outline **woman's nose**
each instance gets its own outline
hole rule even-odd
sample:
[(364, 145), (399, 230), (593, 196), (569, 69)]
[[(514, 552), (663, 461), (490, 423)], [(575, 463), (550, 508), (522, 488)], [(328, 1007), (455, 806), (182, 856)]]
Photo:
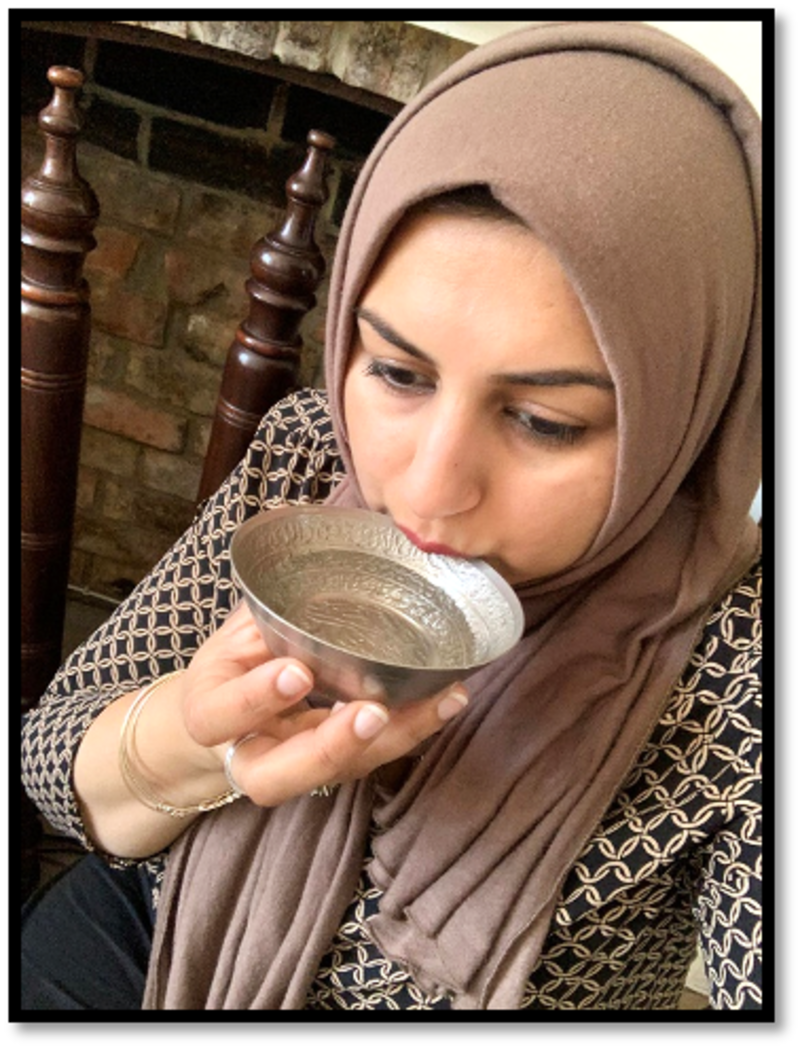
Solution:
[(481, 502), (485, 487), (486, 450), (481, 451), (478, 433), (464, 413), (432, 414), (432, 418), (420, 420), (412, 459), (406, 472), (406, 502), (410, 510), (422, 521), (449, 517), (472, 510)]

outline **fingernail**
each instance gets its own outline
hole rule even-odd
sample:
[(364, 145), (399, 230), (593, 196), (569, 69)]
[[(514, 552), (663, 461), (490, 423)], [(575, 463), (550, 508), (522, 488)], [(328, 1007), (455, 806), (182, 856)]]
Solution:
[(361, 739), (368, 739), (375, 736), (385, 727), (389, 720), (389, 714), (385, 709), (371, 704), (360, 709), (353, 723), (355, 735)]
[(451, 692), (438, 703), (437, 711), (439, 718), (443, 721), (450, 719), (462, 711), (466, 706), (468, 702), (468, 696), (462, 692)]
[(281, 671), (276, 680), (276, 688), (285, 698), (292, 698), (306, 691), (311, 687), (312, 683), (295, 665), (289, 665)]
[(347, 706), (345, 702), (341, 701), (336, 701), (331, 709), (331, 714), (336, 713), (341, 710)]

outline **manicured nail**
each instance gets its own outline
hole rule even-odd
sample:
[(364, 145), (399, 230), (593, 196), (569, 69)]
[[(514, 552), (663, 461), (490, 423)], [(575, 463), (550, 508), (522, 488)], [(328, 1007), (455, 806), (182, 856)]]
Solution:
[(450, 719), (462, 711), (466, 706), (468, 702), (468, 696), (461, 691), (448, 693), (439, 703), (437, 709), (438, 716), (443, 721)]
[(295, 665), (289, 665), (281, 671), (276, 680), (276, 687), (281, 694), (287, 699), (295, 697), (308, 690), (313, 683)]
[(389, 713), (383, 708), (370, 704), (360, 709), (353, 723), (355, 735), (362, 739), (369, 739), (375, 736), (385, 727), (389, 720)]

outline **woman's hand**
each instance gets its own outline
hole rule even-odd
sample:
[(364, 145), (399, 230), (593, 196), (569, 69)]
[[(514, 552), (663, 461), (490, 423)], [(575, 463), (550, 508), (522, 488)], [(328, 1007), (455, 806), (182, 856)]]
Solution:
[(272, 806), (321, 786), (361, 778), (376, 768), (412, 750), (466, 706), (464, 687), (453, 687), (432, 698), (390, 710), (371, 700), (357, 700), (329, 708), (311, 708), (302, 701), (313, 688), (313, 677), (307, 666), (291, 658), (272, 658), (246, 605), (242, 603), (196, 653), (184, 675), (180, 677), (182, 713), (189, 736), (206, 750), (207, 768), (221, 768), (230, 743), (255, 734), (237, 747), (232, 770), (238, 785), (258, 805)]
[[(329, 708), (310, 708), (304, 699), (314, 686), (311, 673), (299, 660), (272, 658), (248, 609), (242, 604), (197, 651), (185, 672), (161, 682), (138, 712), (135, 727), (135, 750), (138, 772), (155, 795), (177, 807), (191, 808), (230, 789), (223, 766), (228, 748), (239, 740), (231, 771), (241, 789), (259, 806), (273, 806), (318, 787), (358, 778), (412, 750), (466, 705), (466, 694), (461, 686), (438, 696), (391, 710), (367, 698)], [(197, 816), (196, 811), (180, 817), (151, 809), (121, 774), (118, 756), (121, 731), (138, 692), (130, 692), (107, 706), (89, 727), (79, 747), (74, 766), (74, 784), (88, 834), (99, 848), (118, 857), (146, 857), (168, 846)]]

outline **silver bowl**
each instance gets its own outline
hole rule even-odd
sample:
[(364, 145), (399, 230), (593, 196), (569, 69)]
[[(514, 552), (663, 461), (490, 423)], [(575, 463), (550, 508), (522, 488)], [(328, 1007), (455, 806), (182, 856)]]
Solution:
[(298, 658), (315, 674), (315, 691), (331, 701), (373, 698), (390, 705), (431, 696), (503, 654), (517, 643), (523, 631), (523, 612), (513, 589), (486, 563), (425, 553), (414, 546), (387, 516), (369, 511), (302, 505), (264, 512), (243, 523), (235, 532), (230, 550), (234, 576), (272, 654)]

